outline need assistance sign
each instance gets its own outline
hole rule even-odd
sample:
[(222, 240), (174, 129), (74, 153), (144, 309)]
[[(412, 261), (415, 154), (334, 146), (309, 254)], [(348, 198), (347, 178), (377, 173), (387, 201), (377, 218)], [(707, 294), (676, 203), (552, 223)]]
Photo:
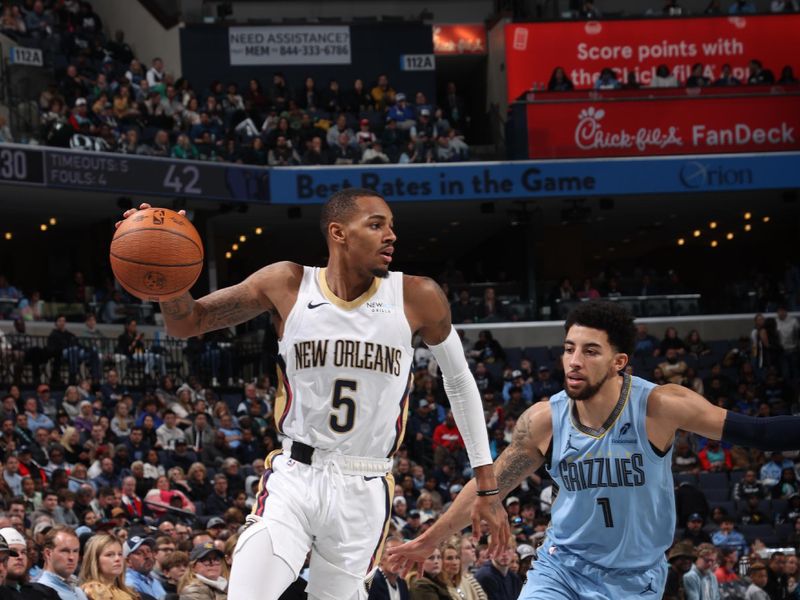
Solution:
[(298, 65), (321, 64), (351, 64), (351, 38), (349, 26), (309, 26), (230, 27), (228, 31), (230, 60), (231, 66), (250, 65)]

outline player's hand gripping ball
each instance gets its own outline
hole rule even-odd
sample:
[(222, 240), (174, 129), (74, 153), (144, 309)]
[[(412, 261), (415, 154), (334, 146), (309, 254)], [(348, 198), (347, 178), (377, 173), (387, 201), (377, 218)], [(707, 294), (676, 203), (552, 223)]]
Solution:
[(148, 208), (136, 212), (121, 222), (111, 242), (110, 260), (114, 276), (128, 292), (145, 301), (167, 301), (178, 297), (188, 291), (197, 280), (203, 268), (204, 250), (199, 234), (187, 217), (169, 209), (159, 208)]

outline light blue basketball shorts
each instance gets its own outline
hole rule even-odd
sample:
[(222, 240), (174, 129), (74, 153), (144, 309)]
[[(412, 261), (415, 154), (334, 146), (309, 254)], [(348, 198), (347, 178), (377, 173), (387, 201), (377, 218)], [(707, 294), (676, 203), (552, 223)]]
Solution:
[(668, 571), (668, 564), (665, 557), (649, 568), (639, 569), (610, 569), (585, 561), (578, 556), (562, 550), (552, 545), (547, 539), (538, 551), (538, 557), (528, 574), (528, 578), (518, 600), (624, 600), (629, 599), (658, 600), (662, 598)]

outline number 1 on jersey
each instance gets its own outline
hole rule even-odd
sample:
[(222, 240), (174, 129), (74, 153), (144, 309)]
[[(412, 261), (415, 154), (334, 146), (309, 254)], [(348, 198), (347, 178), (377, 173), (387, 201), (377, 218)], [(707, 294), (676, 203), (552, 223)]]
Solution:
[(596, 499), (597, 504), (601, 506), (606, 527), (614, 527), (613, 518), (610, 505), (610, 499), (607, 497), (600, 497)]
[[(352, 397), (343, 395), (343, 390), (357, 391), (357, 382), (353, 380), (336, 379), (334, 383), (332, 398), (332, 406), (335, 412), (330, 415), (329, 422), (331, 429), (338, 433), (345, 433), (350, 431), (354, 425), (356, 407), (355, 401)], [(344, 415), (340, 409), (344, 406)]]

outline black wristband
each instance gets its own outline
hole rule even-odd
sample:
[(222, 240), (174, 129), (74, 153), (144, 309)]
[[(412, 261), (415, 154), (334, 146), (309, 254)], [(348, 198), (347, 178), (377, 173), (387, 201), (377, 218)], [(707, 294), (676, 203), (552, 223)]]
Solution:
[(480, 497), (492, 496), (500, 494), (500, 490), (497, 488), (493, 489), (485, 490), (477, 490), (476, 495)]

